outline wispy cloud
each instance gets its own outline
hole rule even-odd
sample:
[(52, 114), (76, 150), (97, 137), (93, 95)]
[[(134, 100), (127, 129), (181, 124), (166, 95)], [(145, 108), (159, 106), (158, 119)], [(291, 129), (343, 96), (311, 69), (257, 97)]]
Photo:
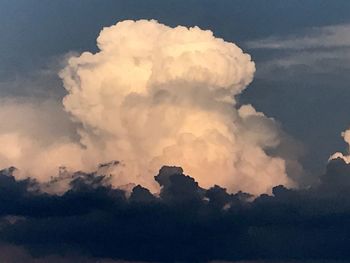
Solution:
[(314, 28), (310, 28), (298, 34), (284, 36), (271, 36), (266, 38), (253, 40), (246, 42), (247, 47), (256, 52), (264, 52), (270, 54), (258, 65), (257, 76), (260, 77), (277, 79), (276, 71), (281, 70), (286, 74), (282, 74), (284, 78), (290, 76), (295, 77), (293, 73), (298, 72), (298, 78), (305, 73), (310, 74), (338, 74), (350, 68), (350, 24), (329, 26)]
[(247, 42), (248, 47), (254, 49), (292, 49), (299, 50), (304, 49), (327, 48), (331, 48), (350, 47), (350, 24), (346, 24), (342, 25), (331, 26), (312, 28), (307, 30), (301, 35), (291, 35), (280, 37), (282, 36), (273, 36), (261, 39), (251, 41)]

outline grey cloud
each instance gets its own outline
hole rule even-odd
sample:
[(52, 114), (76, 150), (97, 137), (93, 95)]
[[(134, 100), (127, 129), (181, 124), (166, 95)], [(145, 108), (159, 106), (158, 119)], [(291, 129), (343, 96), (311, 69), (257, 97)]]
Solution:
[(261, 39), (250, 41), (246, 43), (249, 48), (256, 49), (288, 49), (297, 50), (321, 48), (331, 48), (350, 47), (350, 24), (344, 24), (342, 25), (335, 25), (331, 26), (317, 27), (306, 30), (301, 34), (299, 33), (295, 35), (289, 35), (281, 37), (277, 36), (273, 36)]
[(0, 210), (2, 215), (0, 223), (0, 238), (4, 245), (0, 249), (14, 263), (16, 259), (29, 262), (105, 262), (104, 259), (156, 262), (190, 261), (233, 260), (284, 260), (290, 262), (304, 260), (348, 260), (350, 256), (348, 246), (350, 229), (348, 225), (350, 210), (350, 200), (348, 194), (350, 183), (350, 166), (339, 158), (330, 162), (324, 175), (320, 176), (318, 185), (310, 188), (300, 189), (289, 189), (281, 185), (274, 187), (272, 196), (264, 194), (254, 199), (250, 194), (239, 192), (231, 195), (221, 186), (214, 186), (208, 189), (200, 188), (195, 180), (189, 176), (184, 175), (180, 167), (162, 167), (156, 179), (162, 186), (159, 197), (151, 195), (147, 189), (140, 186), (135, 186), (129, 199), (124, 192), (103, 183), (103, 175), (79, 173), (72, 177), (69, 190), (60, 196), (42, 193), (37, 182), (32, 180), (17, 180), (12, 175), (14, 169), (3, 170), (0, 174)]

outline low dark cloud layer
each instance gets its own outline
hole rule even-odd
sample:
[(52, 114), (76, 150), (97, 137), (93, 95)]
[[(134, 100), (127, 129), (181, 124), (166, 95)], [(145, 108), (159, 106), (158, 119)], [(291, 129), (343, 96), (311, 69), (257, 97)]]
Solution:
[[(318, 185), (308, 189), (296, 190), (277, 185), (273, 190), (273, 195), (262, 195), (256, 198), (247, 193), (228, 194), (225, 189), (215, 185), (209, 189), (203, 189), (189, 176), (184, 175), (182, 169), (177, 167), (163, 167), (155, 178), (162, 188), (159, 196), (152, 195), (148, 189), (138, 186), (134, 187), (130, 195), (121, 190), (112, 188), (108, 183), (108, 178), (102, 175), (79, 173), (72, 175), (69, 190), (61, 195), (42, 193), (40, 184), (30, 179), (17, 181), (13, 175), (14, 167), (0, 172), (0, 239), (7, 254), (16, 249), (25, 250), (24, 255), (37, 260), (65, 255), (77, 255), (86, 259), (96, 260), (104, 258), (116, 260), (162, 261), (257, 260), (317, 260), (321, 259), (348, 260), (350, 256), (348, 245), (350, 241), (350, 199), (348, 193), (350, 186), (350, 166), (339, 159), (330, 162), (324, 175), (319, 178)], [(32, 261), (36, 262), (53, 262), (51, 261)]]
[[(346, 0), (329, 1), (323, 0), (287, 0), (283, 1), (239, 0), (223, 0), (219, 1), (203, 0), (144, 0), (103, 0), (64, 0), (58, 1), (42, 0), (39, 6), (35, 0), (1, 0), (0, 5), (0, 34), (2, 38), (0, 42), (0, 95), (8, 97), (30, 97), (40, 101), (48, 97), (59, 101), (66, 94), (56, 73), (63, 67), (59, 63), (67, 52), (96, 51), (96, 37), (102, 28), (125, 19), (156, 19), (170, 26), (181, 25), (192, 26), (197, 25), (204, 29), (211, 29), (216, 36), (238, 44), (252, 56), (257, 65), (257, 75), (250, 88), (241, 95), (241, 103), (251, 103), (256, 109), (281, 122), (286, 132), (303, 143), (306, 148), (303, 167), (312, 174), (319, 174), (323, 169), (329, 154), (346, 147), (339, 133), (348, 128), (349, 97), (348, 48), (342, 47), (346, 40), (346, 31), (336, 31), (350, 22), (348, 13), (350, 2)], [(311, 36), (319, 45), (301, 45), (305, 39)], [(318, 178), (306, 176), (299, 181), (308, 184)], [(324, 29), (333, 31), (336, 41), (327, 38)], [(291, 43), (295, 50), (289, 49)], [(326, 45), (320, 50), (320, 45)]]

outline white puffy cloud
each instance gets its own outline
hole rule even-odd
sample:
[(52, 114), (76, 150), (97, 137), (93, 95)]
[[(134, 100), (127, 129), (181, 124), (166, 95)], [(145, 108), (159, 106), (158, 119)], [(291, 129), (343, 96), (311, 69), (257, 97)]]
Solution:
[(139, 20), (141, 21), (124, 21), (102, 30), (97, 40), (97, 44), (100, 50), (94, 54), (87, 52), (69, 59), (68, 64), (60, 74), (68, 93), (63, 100), (64, 107), (82, 127), (79, 131), (83, 147), (82, 154), (89, 164), (114, 159), (121, 161), (121, 165), (114, 167), (110, 172), (114, 177), (114, 185), (125, 185), (131, 183), (139, 183), (157, 191), (153, 178), (161, 165), (175, 165), (183, 167), (184, 171), (194, 177), (200, 185), (206, 187), (216, 184), (226, 187), (231, 191), (242, 190), (256, 193), (269, 192), (272, 186), (278, 184), (292, 184), (285, 172), (285, 162), (282, 158), (268, 156), (265, 149), (274, 148), (279, 144), (279, 136), (273, 120), (256, 111), (251, 105), (244, 105), (238, 109), (234, 99), (252, 80), (255, 70), (255, 66), (250, 57), (234, 44), (215, 37), (211, 31), (204, 31), (197, 27), (189, 28), (180, 26), (172, 28), (154, 21)]

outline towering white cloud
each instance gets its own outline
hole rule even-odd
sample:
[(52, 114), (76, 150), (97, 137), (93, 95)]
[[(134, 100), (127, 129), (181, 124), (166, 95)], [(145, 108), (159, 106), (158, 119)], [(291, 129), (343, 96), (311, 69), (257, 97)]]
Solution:
[(255, 67), (249, 55), (244, 53), (236, 45), (214, 37), (211, 31), (204, 31), (197, 27), (189, 28), (180, 26), (173, 28), (161, 24), (156, 21), (124, 21), (102, 30), (97, 40), (97, 44), (100, 50), (95, 54), (84, 52), (79, 56), (70, 58), (67, 66), (60, 74), (68, 93), (63, 102), (65, 108), (82, 127), (79, 131), (84, 149), (81, 154), (83, 163), (88, 160), (89, 164), (114, 159), (121, 161), (120, 165), (111, 167), (109, 172), (113, 175), (114, 185), (124, 185), (130, 183), (139, 183), (155, 190), (153, 177), (162, 165), (175, 165), (183, 167), (184, 171), (194, 177), (201, 185), (206, 187), (216, 184), (226, 187), (231, 191), (242, 190), (257, 193), (268, 192), (273, 185), (291, 183), (286, 174), (285, 161), (280, 158), (268, 156), (264, 150), (276, 147), (279, 143), (278, 133), (273, 120), (256, 111), (251, 105), (245, 105), (237, 109), (234, 96), (238, 94), (252, 81)]
[[(159, 190), (154, 177), (162, 165), (179, 166), (198, 181), (200, 186), (207, 187), (218, 184), (232, 191), (241, 190), (256, 194), (270, 192), (272, 186), (280, 184), (291, 186), (293, 182), (286, 175), (286, 161), (276, 155), (275, 149), (281, 146), (280, 132), (274, 120), (257, 111), (250, 105), (237, 106), (235, 98), (252, 81), (255, 70), (255, 66), (250, 57), (234, 44), (215, 37), (211, 31), (204, 31), (197, 27), (189, 28), (180, 26), (172, 28), (153, 21), (124, 21), (102, 30), (97, 40), (99, 51), (94, 54), (87, 52), (71, 57), (60, 74), (67, 92), (62, 104), (53, 101), (41, 102), (18, 99), (0, 99), (0, 167), (16, 166), (19, 170), (16, 175), (20, 177), (30, 176), (44, 182), (57, 175), (61, 165), (61, 176), (77, 170), (90, 171), (99, 166), (98, 173), (111, 174), (114, 186), (129, 189), (134, 184), (141, 184), (153, 191)], [(273, 152), (275, 156), (268, 156), (267, 151)], [(67, 118), (67, 111), (74, 122)], [(60, 192), (60, 184), (54, 188)]]

